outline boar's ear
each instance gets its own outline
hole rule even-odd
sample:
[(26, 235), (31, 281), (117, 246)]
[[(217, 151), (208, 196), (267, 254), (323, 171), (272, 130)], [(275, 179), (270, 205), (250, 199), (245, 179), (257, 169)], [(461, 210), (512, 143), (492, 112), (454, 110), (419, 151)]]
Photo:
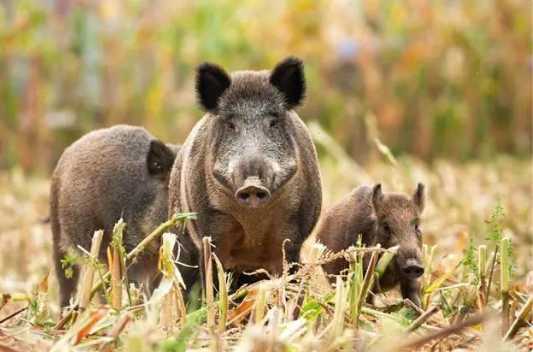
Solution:
[(382, 188), (381, 184), (377, 184), (373, 187), (372, 194), (372, 204), (374, 208), (374, 211), (377, 212), (382, 202), (384, 197), (382, 192)]
[(300, 104), (305, 94), (305, 80), (302, 60), (293, 57), (289, 57), (278, 64), (273, 70), (270, 76), (270, 83), (278, 89), (283, 95), (288, 109), (292, 109)]
[(147, 164), (148, 170), (151, 175), (160, 175), (169, 172), (173, 165), (175, 157), (175, 153), (165, 144), (158, 140), (153, 140), (150, 142), (150, 146), (147, 158)]
[(424, 210), (425, 202), (425, 187), (423, 183), (418, 183), (417, 188), (415, 191), (413, 195), (413, 199), (412, 199), (414, 203), (417, 207), (420, 213)]
[(219, 99), (224, 92), (231, 84), (231, 80), (228, 74), (219, 66), (209, 63), (203, 63), (197, 68), (196, 83), (196, 91), (199, 102), (206, 111), (215, 112), (218, 106)]

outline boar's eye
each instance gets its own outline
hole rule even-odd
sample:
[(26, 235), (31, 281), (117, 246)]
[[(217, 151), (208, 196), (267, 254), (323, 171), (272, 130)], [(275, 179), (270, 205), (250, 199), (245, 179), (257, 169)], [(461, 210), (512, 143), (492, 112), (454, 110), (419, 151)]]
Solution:
[(235, 126), (234, 122), (228, 120), (227, 122), (226, 120), (226, 125), (229, 130), (234, 131), (236, 130), (236, 124)]
[(279, 123), (279, 119), (280, 115), (278, 112), (274, 111), (271, 111), (267, 113), (270, 118), (268, 120), (268, 126), (272, 128), (278, 125)]

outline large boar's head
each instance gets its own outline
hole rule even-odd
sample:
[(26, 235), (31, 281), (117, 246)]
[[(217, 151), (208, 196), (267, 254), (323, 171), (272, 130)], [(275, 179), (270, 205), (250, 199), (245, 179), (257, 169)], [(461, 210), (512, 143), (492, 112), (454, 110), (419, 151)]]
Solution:
[(213, 128), (209, 144), (210, 172), (218, 186), (241, 206), (247, 208), (258, 208), (268, 205), (280, 190), (297, 172), (298, 158), (295, 138), (288, 113), (302, 102), (305, 91), (305, 82), (302, 62), (295, 58), (288, 58), (281, 62), (271, 71), (240, 71), (230, 75), (217, 65), (206, 63), (200, 65), (197, 71), (196, 89), (200, 105), (213, 117)]

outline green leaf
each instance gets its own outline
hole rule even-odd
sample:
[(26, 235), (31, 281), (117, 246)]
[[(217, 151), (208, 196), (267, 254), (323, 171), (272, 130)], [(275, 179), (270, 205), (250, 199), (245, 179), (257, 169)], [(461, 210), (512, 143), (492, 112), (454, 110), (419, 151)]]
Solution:
[(302, 308), (301, 315), (303, 318), (310, 322), (315, 321), (323, 312), (323, 306), (317, 300), (311, 299), (310, 300), (306, 300)]
[(172, 338), (164, 341), (159, 345), (158, 351), (165, 352), (185, 352), (191, 339), (195, 336), (198, 330), (197, 327), (204, 323), (206, 319), (207, 315), (207, 310), (204, 306), (203, 308), (199, 309), (194, 312), (187, 315), (186, 322), (179, 334), (176, 338)]

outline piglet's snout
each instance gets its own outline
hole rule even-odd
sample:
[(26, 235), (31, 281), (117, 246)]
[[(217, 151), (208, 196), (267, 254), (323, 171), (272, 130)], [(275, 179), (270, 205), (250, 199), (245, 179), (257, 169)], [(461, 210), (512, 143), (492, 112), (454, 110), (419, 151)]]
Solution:
[(407, 259), (405, 264), (402, 268), (402, 271), (404, 275), (410, 278), (415, 279), (423, 275), (424, 271), (424, 268), (417, 259)]

